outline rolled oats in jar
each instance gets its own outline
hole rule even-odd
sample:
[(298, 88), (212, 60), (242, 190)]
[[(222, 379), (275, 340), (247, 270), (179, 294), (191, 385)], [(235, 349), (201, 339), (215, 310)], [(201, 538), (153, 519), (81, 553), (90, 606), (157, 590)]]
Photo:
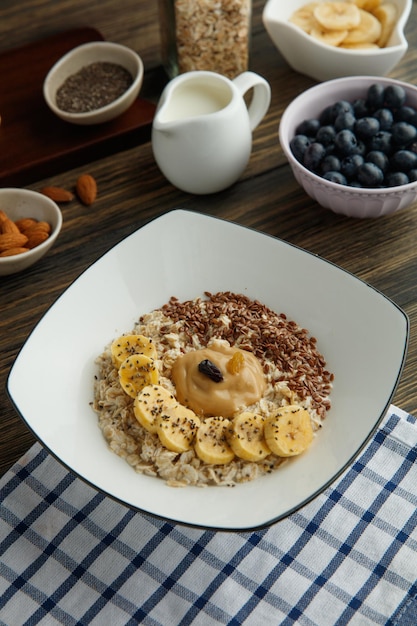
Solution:
[(232, 79), (248, 69), (251, 22), (251, 0), (159, 0), (162, 54), (164, 66), (170, 79), (184, 72), (195, 70), (205, 70), (217, 72)]

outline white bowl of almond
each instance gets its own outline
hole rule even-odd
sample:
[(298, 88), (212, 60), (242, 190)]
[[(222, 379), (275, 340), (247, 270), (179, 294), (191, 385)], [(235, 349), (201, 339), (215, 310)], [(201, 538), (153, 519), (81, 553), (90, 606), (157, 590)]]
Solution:
[(296, 0), (286, 3), (279, 0), (268, 0), (263, 10), (263, 23), (271, 39), (288, 64), (296, 71), (320, 81), (328, 80), (344, 76), (361, 75), (385, 76), (397, 65), (407, 51), (408, 46), (404, 31), (412, 6), (412, 0), (345, 0), (335, 1), (321, 0), (310, 2), (306, 0)]
[(39, 260), (48, 252), (55, 242), (60, 232), (62, 225), (62, 214), (57, 204), (45, 195), (28, 189), (12, 188), (0, 189), (0, 277), (20, 272), (31, 266)]

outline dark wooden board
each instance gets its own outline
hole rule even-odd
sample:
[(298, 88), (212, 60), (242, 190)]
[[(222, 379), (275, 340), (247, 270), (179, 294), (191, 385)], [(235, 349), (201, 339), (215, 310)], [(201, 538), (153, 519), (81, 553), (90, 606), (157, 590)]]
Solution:
[(149, 140), (155, 105), (139, 96), (129, 110), (115, 120), (95, 126), (77, 126), (60, 120), (48, 108), (43, 97), (43, 81), (52, 65), (64, 54), (76, 46), (91, 41), (104, 39), (94, 28), (83, 28), (60, 33), (17, 49), (4, 52), (0, 56), (0, 114), (1, 118), (0, 135), (0, 186), (23, 186), (102, 157), (133, 147)]

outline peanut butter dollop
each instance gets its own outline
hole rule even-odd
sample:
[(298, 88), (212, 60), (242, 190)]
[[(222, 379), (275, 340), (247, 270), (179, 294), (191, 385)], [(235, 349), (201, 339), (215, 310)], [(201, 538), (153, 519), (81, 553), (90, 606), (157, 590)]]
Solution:
[[(176, 389), (178, 401), (200, 415), (231, 417), (235, 412), (251, 405), (259, 400), (265, 391), (266, 383), (261, 363), (252, 353), (218, 342), (207, 348), (191, 351), (176, 359), (172, 371), (172, 376)], [(224, 379), (217, 383), (207, 375), (199, 371), (199, 364), (206, 359), (210, 360), (221, 372)], [(231, 373), (226, 366), (236, 352), (242, 353), (243, 359), (242, 365), (237, 372)]]

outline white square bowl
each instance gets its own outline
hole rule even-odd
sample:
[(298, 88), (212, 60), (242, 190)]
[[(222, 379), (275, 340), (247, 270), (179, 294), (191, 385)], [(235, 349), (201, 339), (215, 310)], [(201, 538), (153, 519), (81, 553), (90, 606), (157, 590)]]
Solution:
[[(44, 446), (61, 462), (85, 481), (129, 507), (176, 522), (203, 528), (240, 531), (267, 526), (297, 510), (326, 488), (351, 462), (374, 432), (388, 407), (398, 383), (405, 360), (408, 338), (408, 320), (404, 312), (386, 297), (354, 276), (317, 256), (278, 239), (219, 219), (177, 209), (154, 220), (125, 239), (92, 265), (64, 292), (36, 326), (21, 350), (9, 374), (7, 388), (16, 409)], [(213, 292), (230, 290), (259, 300), (277, 312), (284, 312), (311, 332), (335, 377), (331, 409), (320, 432), (306, 454), (293, 459), (270, 475), (235, 487), (169, 488), (163, 480), (138, 474), (123, 460), (107, 449), (91, 406), (97, 357), (114, 337), (131, 329), (140, 315), (162, 305), (174, 294), (181, 300), (202, 296), (205, 290)]]

